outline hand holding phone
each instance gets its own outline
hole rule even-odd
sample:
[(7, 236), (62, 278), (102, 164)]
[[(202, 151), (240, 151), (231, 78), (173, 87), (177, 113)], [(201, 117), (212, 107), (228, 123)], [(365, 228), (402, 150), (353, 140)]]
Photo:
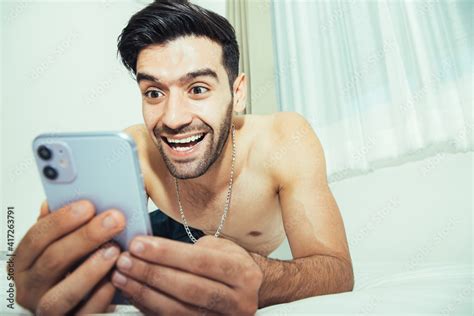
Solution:
[(50, 208), (43, 206), (40, 219), (28, 232), (17, 249), (17, 264), (16, 273), (20, 276), (15, 279), (17, 290), (17, 302), (34, 312), (57, 313), (64, 314), (71, 311), (101, 312), (110, 304), (113, 297), (115, 303), (127, 303), (119, 295), (106, 276), (114, 265), (120, 251), (118, 246), (108, 243), (104, 250), (104, 244), (113, 238), (123, 250), (128, 249), (129, 242), (137, 235), (151, 235), (151, 227), (146, 206), (146, 195), (138, 161), (135, 144), (126, 133), (102, 132), (98, 133), (78, 133), (44, 134), (37, 137), (33, 142), (33, 150)]
[(126, 218), (127, 224), (124, 230), (113, 239), (126, 251), (129, 243), (137, 235), (152, 235), (151, 226), (147, 208), (147, 197), (140, 168), (135, 142), (128, 134), (121, 132), (83, 132), (81, 133), (68, 133), (46, 134), (39, 135), (33, 142), (33, 150), (41, 179), (50, 209), (56, 210), (73, 201), (83, 199), (91, 201), (96, 208), (96, 213), (99, 214), (105, 210), (114, 208), (122, 211)]
[(104, 242), (112, 238), (123, 230), (126, 224), (125, 218), (119, 210), (107, 210), (98, 215), (93, 204), (89, 201), (81, 200), (66, 205), (50, 213), (47, 203), (43, 203), (38, 221), (30, 228), (19, 244), (15, 252), (15, 275), (16, 297), (18, 304), (28, 309), (34, 313), (48, 315), (52, 314), (87, 313), (98, 313), (105, 312), (110, 304), (116, 291), (107, 274), (112, 270), (120, 253), (118, 245)]

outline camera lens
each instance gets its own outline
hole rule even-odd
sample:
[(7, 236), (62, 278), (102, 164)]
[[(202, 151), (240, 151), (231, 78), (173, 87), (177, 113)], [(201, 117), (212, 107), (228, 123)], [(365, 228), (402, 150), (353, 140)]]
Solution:
[(51, 150), (46, 147), (47, 146), (42, 145), (38, 147), (37, 152), (40, 158), (44, 160), (48, 160), (51, 159), (52, 155), (52, 154)]
[(43, 173), (47, 179), (54, 180), (58, 177), (58, 173), (57, 170), (50, 166), (45, 166), (43, 169)]

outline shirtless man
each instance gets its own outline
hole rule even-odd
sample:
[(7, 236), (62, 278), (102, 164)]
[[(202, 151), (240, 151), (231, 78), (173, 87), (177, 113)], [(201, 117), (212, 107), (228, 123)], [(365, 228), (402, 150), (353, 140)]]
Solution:
[[(28, 232), (17, 249), (16, 270), (17, 302), (38, 313), (97, 312), (106, 310), (117, 287), (130, 298), (134, 305), (147, 314), (252, 314), (260, 307), (291, 301), (311, 296), (349, 291), (353, 288), (353, 271), (342, 220), (336, 203), (327, 184), (324, 155), (319, 140), (306, 120), (296, 113), (281, 113), (265, 116), (234, 114), (244, 111), (247, 79), (243, 73), (238, 74), (238, 49), (233, 29), (223, 17), (185, 1), (158, 1), (133, 16), (119, 38), (119, 51), (125, 65), (134, 73), (141, 93), (144, 124), (125, 129), (136, 141), (148, 196), (172, 221), (185, 222), (193, 229), (186, 238), (199, 240), (194, 245), (155, 236), (140, 236), (133, 240), (128, 251), (120, 254), (116, 246), (108, 244), (95, 250), (123, 229), (126, 221), (117, 209), (95, 216), (93, 205), (86, 201), (72, 203), (58, 212), (49, 214), (47, 205), (43, 204), (39, 220)], [(294, 259), (287, 261), (273, 260), (266, 257), (282, 243), (287, 236)], [(79, 259), (89, 255), (88, 259), (73, 270)], [(202, 237), (195, 235), (200, 230)]]

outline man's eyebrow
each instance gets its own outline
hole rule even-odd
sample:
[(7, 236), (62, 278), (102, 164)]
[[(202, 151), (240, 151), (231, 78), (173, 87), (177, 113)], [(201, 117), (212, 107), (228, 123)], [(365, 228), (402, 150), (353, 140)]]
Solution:
[(216, 72), (209, 68), (205, 68), (190, 72), (186, 74), (179, 79), (179, 82), (185, 82), (193, 79), (197, 77), (206, 76), (212, 77), (213, 78), (218, 82), (219, 82), (218, 77)]
[[(218, 82), (219, 82), (217, 74), (215, 71), (209, 68), (204, 68), (194, 71), (190, 72), (180, 77), (178, 80), (181, 83), (191, 80), (197, 77), (206, 76), (212, 77), (213, 78)], [(156, 77), (152, 75), (145, 73), (138, 72), (136, 76), (136, 79), (138, 83), (145, 80), (148, 81), (152, 81), (158, 83), (160, 82), (159, 78)]]
[(159, 79), (151, 75), (144, 73), (140, 73), (139, 71), (136, 76), (136, 80), (139, 84), (140, 81), (145, 81), (143, 80), (149, 81), (153, 81), (157, 83), (159, 82)]

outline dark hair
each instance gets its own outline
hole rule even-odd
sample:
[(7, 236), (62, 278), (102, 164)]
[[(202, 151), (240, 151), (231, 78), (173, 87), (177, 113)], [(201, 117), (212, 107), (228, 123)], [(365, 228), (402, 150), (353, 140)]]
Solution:
[(222, 49), (222, 63), (227, 73), (231, 91), (234, 81), (238, 75), (239, 59), (239, 50), (234, 29), (230, 23), (223, 17), (213, 12), (191, 3), (186, 0), (156, 0), (132, 16), (124, 29), (118, 38), (118, 51), (125, 67), (135, 75), (137, 59), (139, 52), (144, 48), (152, 44), (163, 44), (180, 37), (193, 35), (196, 36), (204, 36), (221, 45)]

